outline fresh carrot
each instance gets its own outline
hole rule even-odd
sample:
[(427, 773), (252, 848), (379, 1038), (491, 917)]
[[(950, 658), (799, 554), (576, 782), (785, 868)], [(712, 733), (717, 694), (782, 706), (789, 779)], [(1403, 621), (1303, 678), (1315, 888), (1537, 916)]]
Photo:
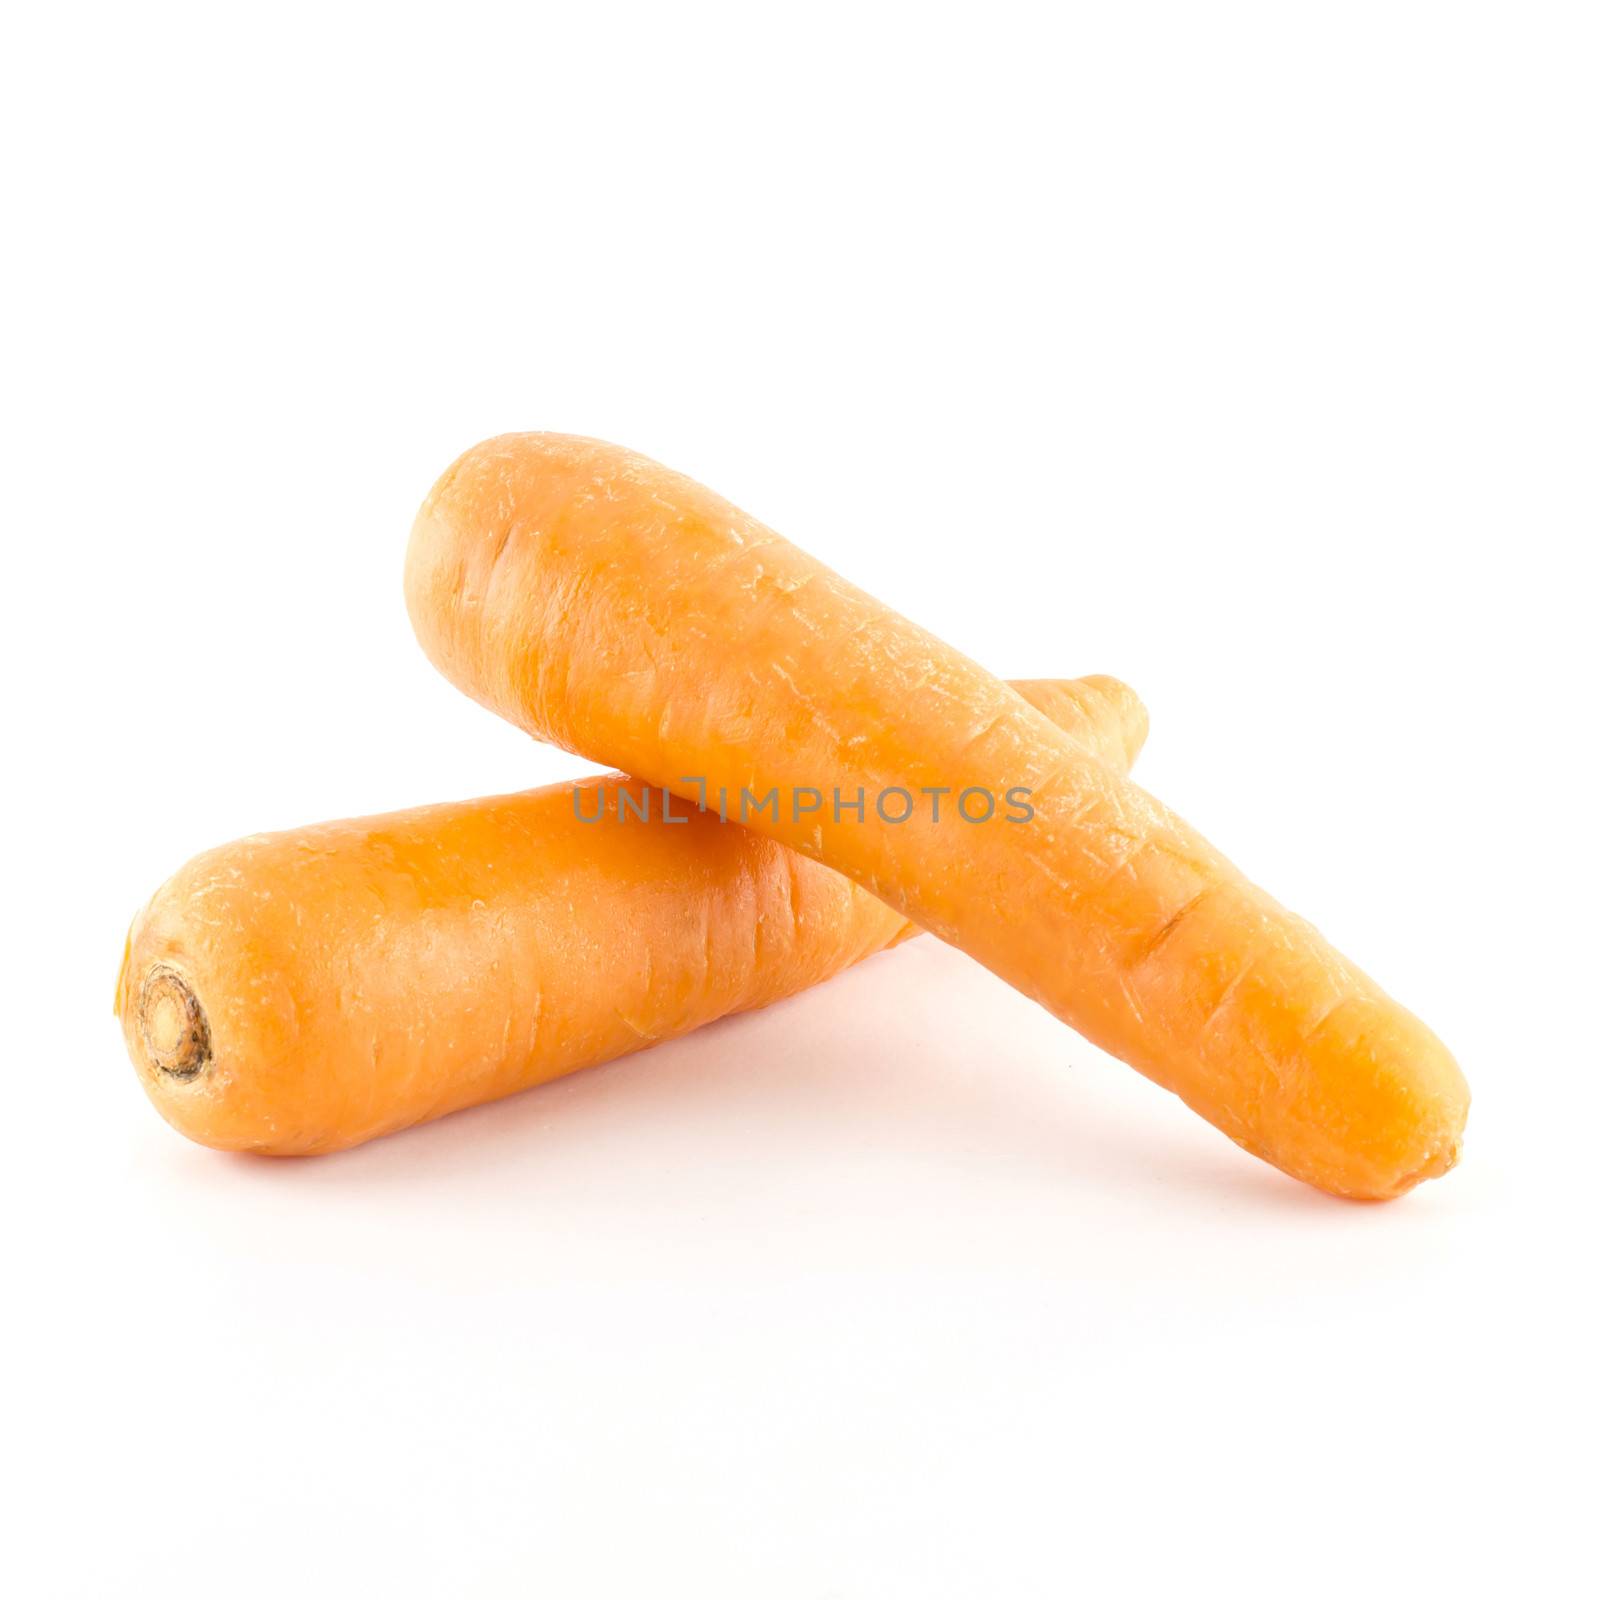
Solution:
[[(1100, 1045), (1173, 1091), (1245, 1148), (1324, 1190), (1362, 1198), (1391, 1198), (1455, 1163), (1469, 1093), (1455, 1061), (1429, 1030), (1332, 949), (1309, 924), (1278, 906), (1169, 809), (1082, 752), (1012, 689), (707, 489), (641, 456), (594, 440), (535, 434), (492, 439), (458, 459), (430, 493), (413, 528), (405, 580), (418, 639), (444, 673), (468, 693), (538, 736), (685, 794), (780, 790), (781, 814), (752, 816), (750, 825), (839, 870), (920, 925), (965, 950)], [(870, 804), (864, 819), (798, 804), (810, 789), (879, 795), (932, 788), (1000, 794), (1026, 789), (1032, 819), (1017, 825), (1008, 811), (971, 827), (936, 821), (924, 805), (897, 823)]]
[[(742, 827), (680, 803), (665, 816), (660, 792), (618, 776), (243, 839), (195, 858), (158, 892), (132, 926), (116, 1003), (129, 1051), (148, 1094), (173, 1126), (205, 1145), (283, 1155), (329, 1151), (528, 1087), (798, 992), (916, 931), (905, 919), (838, 874)], [(1028, 684), (1027, 693), (1088, 753), (1124, 771), (1144, 740), (1145, 711), (1132, 691), (1112, 678)]]

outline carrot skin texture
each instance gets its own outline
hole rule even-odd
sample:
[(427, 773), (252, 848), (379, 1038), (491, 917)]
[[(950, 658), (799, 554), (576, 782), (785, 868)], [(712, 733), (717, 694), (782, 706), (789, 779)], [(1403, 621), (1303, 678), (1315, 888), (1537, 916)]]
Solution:
[[(333, 1151), (626, 1054), (721, 1017), (790, 996), (918, 930), (849, 880), (775, 842), (678, 802), (666, 821), (659, 792), (616, 775), (507, 796), (439, 805), (244, 839), (197, 856), (162, 887), (132, 925), (118, 982), (117, 1005), (130, 1055), (149, 1097), (172, 1125), (202, 1145), (285, 1156)], [(1139, 750), (1147, 720), (1136, 695), (1114, 679), (1031, 683), (1028, 692), (1089, 752), (1121, 766)]]
[(618, 446), (558, 435), (523, 434), (492, 439), (461, 456), (423, 503), (407, 550), (406, 593), (414, 628), (430, 659), (464, 691), (538, 737), (690, 795), (689, 778), (718, 789), (948, 787), (1031, 790), (1032, 822), (973, 826), (954, 836), (919, 812), (902, 825), (840, 823), (826, 815), (751, 819), (754, 827), (851, 877), (913, 921), (962, 948), (1095, 1042), (1169, 1089), (1245, 1148), (1329, 1193), (1388, 1199), (1455, 1164), (1470, 1098), (1458, 1065), (1429, 1030), (1153, 797), (1082, 753), (1014, 690), (696, 482)]

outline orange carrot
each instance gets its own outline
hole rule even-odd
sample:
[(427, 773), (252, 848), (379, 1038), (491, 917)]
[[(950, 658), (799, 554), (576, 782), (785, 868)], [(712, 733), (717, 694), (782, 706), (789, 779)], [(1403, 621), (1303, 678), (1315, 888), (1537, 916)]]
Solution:
[[(116, 999), (128, 1048), (148, 1095), (174, 1127), (205, 1145), (283, 1155), (335, 1150), (613, 1058), (721, 1017), (793, 994), (915, 931), (903, 918), (836, 873), (746, 829), (680, 804), (669, 821), (657, 790), (612, 777), (243, 839), (195, 858), (158, 892), (131, 929)], [(1028, 685), (1027, 692), (1086, 751), (1125, 771), (1145, 736), (1144, 708), (1124, 684), (1098, 679)]]
[[(1094, 1041), (1176, 1093), (1245, 1148), (1320, 1188), (1352, 1197), (1391, 1198), (1454, 1164), (1469, 1102), (1465, 1081), (1440, 1041), (1315, 933), (1258, 889), (1179, 817), (1084, 753), (1013, 690), (707, 489), (643, 457), (597, 441), (533, 434), (492, 439), (456, 461), (427, 498), (411, 536), (405, 587), (415, 631), (436, 665), (467, 692), (534, 734), (688, 795), (780, 791), (780, 814), (752, 816), (750, 825), (839, 870), (917, 923), (970, 953)], [(814, 789), (872, 796), (933, 788), (997, 795), (1026, 790), (1032, 819), (1017, 824), (1009, 811), (973, 825), (940, 823), (920, 804), (900, 823), (870, 804), (864, 819), (799, 804)]]

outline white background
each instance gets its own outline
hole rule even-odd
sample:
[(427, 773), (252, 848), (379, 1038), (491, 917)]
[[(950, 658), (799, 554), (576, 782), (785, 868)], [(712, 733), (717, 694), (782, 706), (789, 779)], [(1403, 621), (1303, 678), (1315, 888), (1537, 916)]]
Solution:
[[(725, 1596), (1396, 1595), (1463, 1585), (1565, 1595), (1592, 1581), (1596, 1039), (1594, 538), (1600, 529), (1600, 96), (1594, 9), (1586, 4), (775, 6), (33, 7), (5, 24), (3, 76), (6, 807), (6, 1417), (16, 1594)], [(278, 1165), (189, 1147), (143, 1101), (109, 1008), (125, 923), (162, 878), (198, 849), (247, 832), (550, 781), (574, 769), (458, 697), (414, 647), (399, 594), (404, 537), (431, 479), (477, 437), (523, 427), (601, 434), (687, 469), (999, 671), (1124, 675), (1153, 714), (1141, 778), (1433, 1024), (1463, 1060), (1476, 1101), (1460, 1170), (1391, 1207), (1341, 1205), (1288, 1182), (954, 953), (923, 940), (778, 1009), (339, 1158)]]

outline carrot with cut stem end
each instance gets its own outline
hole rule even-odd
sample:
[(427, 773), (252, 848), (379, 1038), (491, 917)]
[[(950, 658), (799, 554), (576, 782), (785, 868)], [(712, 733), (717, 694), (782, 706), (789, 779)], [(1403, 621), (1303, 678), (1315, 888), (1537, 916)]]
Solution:
[(1467, 1111), (1468, 1089), (1453, 1059), (1432, 1033), (1160, 803), (1083, 753), (1011, 688), (699, 484), (629, 451), (593, 440), (530, 433), (487, 441), (457, 460), (427, 498), (413, 529), (405, 572), (408, 605), (419, 640), (447, 678), (536, 736), (682, 792), (811, 789), (1029, 791), (1032, 820), (1015, 826), (1005, 816), (952, 834), (920, 807), (898, 824), (871, 813), (862, 821), (787, 806), (750, 824), (846, 874), (915, 922), (957, 945), (1108, 1050), (1174, 1092), (1245, 1148), (1324, 1190), (1361, 1198), (1391, 1198), (1454, 1164)]
[[(616, 776), (244, 839), (198, 856), (163, 886), (132, 926), (116, 996), (127, 1045), (147, 1093), (170, 1123), (204, 1145), (282, 1155), (333, 1151), (614, 1058), (723, 1016), (790, 996), (916, 931), (905, 919), (838, 874), (742, 827), (680, 803), (664, 816), (661, 792)], [(1145, 738), (1145, 711), (1132, 691), (1110, 678), (1028, 684), (1026, 693), (1088, 753), (1124, 770)]]

